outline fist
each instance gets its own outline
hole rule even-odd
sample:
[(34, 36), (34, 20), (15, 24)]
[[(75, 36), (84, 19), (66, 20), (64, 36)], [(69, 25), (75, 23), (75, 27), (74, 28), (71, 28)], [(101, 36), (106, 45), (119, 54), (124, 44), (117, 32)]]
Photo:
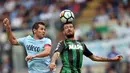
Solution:
[(35, 56), (36, 55), (30, 55), (26, 56), (25, 60), (28, 61), (28, 60), (32, 60)]
[(56, 66), (56, 64), (54, 63), (50, 63), (49, 65), (51, 72)]
[(117, 61), (120, 61), (123, 57), (120, 55), (118, 55), (113, 58)]
[(6, 18), (3, 20), (3, 25), (4, 23), (5, 27), (9, 27), (10, 25), (9, 24), (9, 20), (10, 19)]

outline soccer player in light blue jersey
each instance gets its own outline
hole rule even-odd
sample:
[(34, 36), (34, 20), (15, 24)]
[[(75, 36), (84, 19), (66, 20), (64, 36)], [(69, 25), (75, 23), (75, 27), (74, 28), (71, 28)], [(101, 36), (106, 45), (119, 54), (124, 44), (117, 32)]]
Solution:
[(10, 23), (8, 18), (5, 18), (3, 21), (3, 23), (6, 29), (8, 38), (11, 43), (11, 44), (16, 45), (22, 45), (26, 50), (27, 54), (26, 58), (25, 58), (28, 64), (28, 72), (31, 73), (52, 73), (49, 68), (48, 66), (50, 62), (50, 56), (49, 56), (51, 49), (51, 40), (48, 38), (46, 38), (44, 37), (46, 32), (45, 24), (42, 22), (38, 22), (34, 23), (33, 27), (32, 28), (33, 36), (29, 35), (25, 37), (17, 39), (16, 39), (11, 30), (11, 28)]

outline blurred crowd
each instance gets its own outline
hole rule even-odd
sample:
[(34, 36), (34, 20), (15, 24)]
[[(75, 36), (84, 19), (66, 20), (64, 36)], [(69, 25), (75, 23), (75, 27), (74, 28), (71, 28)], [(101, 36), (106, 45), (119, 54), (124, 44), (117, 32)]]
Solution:
[(62, 10), (66, 9), (70, 9), (71, 10), (77, 15), (84, 6), (86, 4), (86, 0), (1, 0), (0, 3), (0, 21), (4, 20), (3, 19), (3, 18), (8, 17), (10, 19), (12, 28), (14, 30), (26, 29), (30, 29), (33, 23), (37, 21), (44, 21), (49, 27), (49, 23), (51, 20), (55, 20), (55, 22), (59, 21), (58, 18), (59, 18), (59, 14)]
[(90, 25), (90, 29), (91, 30), (87, 31), (87, 39), (88, 41), (97, 40), (107, 40), (111, 39), (122, 38), (130, 34), (130, 1), (128, 0), (103, 0), (97, 8), (95, 9), (96, 15), (93, 19), (93, 21)]

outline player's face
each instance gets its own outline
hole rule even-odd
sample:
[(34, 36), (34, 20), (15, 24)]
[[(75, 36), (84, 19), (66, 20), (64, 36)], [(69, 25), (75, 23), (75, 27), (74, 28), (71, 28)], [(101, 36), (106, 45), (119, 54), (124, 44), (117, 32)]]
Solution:
[(63, 30), (64, 35), (68, 38), (73, 38), (74, 36), (74, 32), (75, 30), (73, 24), (69, 23), (70, 24), (65, 24), (63, 28), (64, 28), (64, 32)]
[(36, 36), (40, 39), (44, 37), (45, 35), (46, 29), (44, 25), (39, 25), (39, 27), (36, 31)]

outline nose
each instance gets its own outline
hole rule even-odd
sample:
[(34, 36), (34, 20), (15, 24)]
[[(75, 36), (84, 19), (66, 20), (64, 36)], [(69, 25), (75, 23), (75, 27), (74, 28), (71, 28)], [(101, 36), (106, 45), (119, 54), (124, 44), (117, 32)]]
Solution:
[(44, 29), (42, 33), (45, 33), (45, 31)]
[(45, 30), (42, 31), (45, 32)]
[(71, 31), (71, 28), (69, 26), (68, 30)]

